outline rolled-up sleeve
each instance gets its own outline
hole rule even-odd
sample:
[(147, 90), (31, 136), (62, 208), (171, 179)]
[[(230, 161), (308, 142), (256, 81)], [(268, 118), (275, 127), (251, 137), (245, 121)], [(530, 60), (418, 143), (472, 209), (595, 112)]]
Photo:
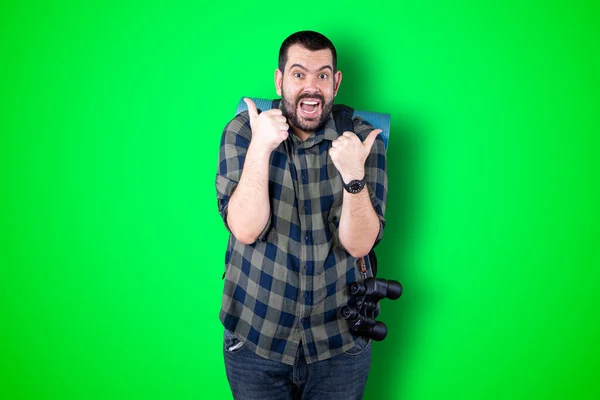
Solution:
[[(227, 214), (229, 201), (240, 179), (242, 172), (246, 155), (251, 139), (251, 130), (247, 110), (235, 117), (225, 128), (222, 135), (220, 146), (218, 167), (216, 177), (216, 189), (217, 193), (218, 209), (227, 230), (232, 233), (227, 221)], [(259, 240), (263, 241), (271, 225), (271, 215), (265, 227), (259, 236)]]
[[(372, 204), (378, 216), (380, 223), (380, 229), (374, 245), (377, 245), (382, 238), (386, 221), (384, 217), (385, 213), (387, 197), (387, 189), (388, 185), (387, 176), (386, 151), (384, 142), (380, 135), (378, 135), (369, 155), (365, 163), (365, 168), (366, 184)], [(354, 124), (355, 133), (364, 141), (370, 132), (375, 128), (366, 121), (359, 117), (354, 117)]]
[(230, 122), (225, 128), (222, 135), (220, 146), (218, 166), (216, 177), (216, 186), (218, 206), (219, 212), (228, 231), (231, 231), (227, 223), (227, 213), (229, 201), (240, 179), (246, 155), (251, 137), (251, 129), (247, 112), (243, 112)]

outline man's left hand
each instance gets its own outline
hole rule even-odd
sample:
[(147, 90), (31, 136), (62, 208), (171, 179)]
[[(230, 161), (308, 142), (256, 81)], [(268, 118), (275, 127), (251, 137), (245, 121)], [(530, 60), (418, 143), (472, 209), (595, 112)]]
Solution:
[(380, 129), (375, 129), (369, 133), (363, 143), (355, 133), (347, 131), (341, 136), (332, 142), (329, 154), (335, 166), (340, 173), (344, 182), (348, 183), (353, 180), (361, 180), (364, 176), (364, 165), (378, 134), (383, 131)]

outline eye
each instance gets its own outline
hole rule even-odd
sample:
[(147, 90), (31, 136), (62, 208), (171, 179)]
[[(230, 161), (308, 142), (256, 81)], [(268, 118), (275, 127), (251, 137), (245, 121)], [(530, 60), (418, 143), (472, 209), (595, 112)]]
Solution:
[(293, 75), (294, 77), (299, 79), (300, 78), (302, 77), (302, 74), (298, 72), (297, 72), (293, 73)]
[(326, 79), (328, 78), (328, 74), (323, 73), (319, 75), (319, 79)]

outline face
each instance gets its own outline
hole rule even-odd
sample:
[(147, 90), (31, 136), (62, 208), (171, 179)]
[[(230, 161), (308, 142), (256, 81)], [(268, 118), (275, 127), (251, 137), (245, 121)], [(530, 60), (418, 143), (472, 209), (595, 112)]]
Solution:
[(288, 59), (284, 71), (276, 70), (275, 81), (277, 93), (282, 97), (282, 108), (283, 114), (291, 125), (307, 133), (314, 132), (323, 126), (333, 106), (333, 100), (338, 91), (342, 75), (340, 71), (333, 72), (332, 52), (328, 49), (311, 51), (299, 45), (292, 45), (288, 50)]

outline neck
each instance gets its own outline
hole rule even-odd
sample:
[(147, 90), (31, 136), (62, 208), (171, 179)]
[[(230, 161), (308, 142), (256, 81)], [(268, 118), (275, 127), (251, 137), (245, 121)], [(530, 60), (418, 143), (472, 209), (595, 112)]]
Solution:
[(305, 131), (300, 129), (293, 125), (291, 125), (293, 131), (295, 135), (303, 141), (305, 141), (313, 132)]

